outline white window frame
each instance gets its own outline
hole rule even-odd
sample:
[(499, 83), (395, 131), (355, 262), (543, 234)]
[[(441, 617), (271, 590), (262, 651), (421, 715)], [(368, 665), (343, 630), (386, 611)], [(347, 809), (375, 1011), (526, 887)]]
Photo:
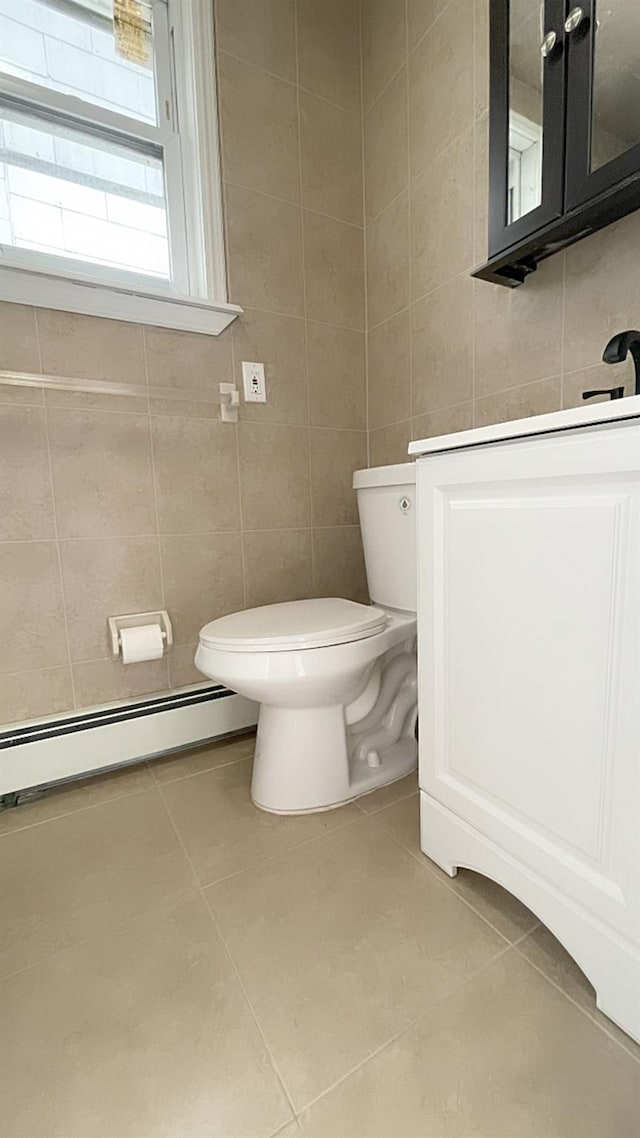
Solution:
[(509, 141), (508, 190), (511, 207), (509, 213), (509, 222), (517, 220), (540, 205), (542, 176), (542, 150), (543, 134), (542, 127), (512, 109), (509, 116)]
[(59, 123), (88, 129), (115, 143), (135, 140), (163, 159), (171, 267), (171, 281), (68, 258), (0, 244), (0, 300), (218, 335), (243, 309), (228, 302), (227, 297), (212, 0), (150, 0), (153, 9), (157, 103), (157, 125), (152, 125), (26, 80), (0, 74), (0, 105), (9, 105), (13, 116), (30, 112), (49, 113)]

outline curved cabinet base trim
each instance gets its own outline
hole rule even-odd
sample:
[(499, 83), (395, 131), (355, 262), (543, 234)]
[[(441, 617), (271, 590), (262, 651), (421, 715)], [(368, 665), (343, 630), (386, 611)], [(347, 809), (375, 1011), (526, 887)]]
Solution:
[(598, 1009), (640, 1044), (640, 950), (576, 905), (569, 906), (566, 899), (550, 885), (421, 790), (421, 848), (425, 854), (451, 876), (455, 876), (458, 868), (466, 868), (480, 873), (497, 882), (530, 908), (558, 939), (580, 967), (596, 991)]

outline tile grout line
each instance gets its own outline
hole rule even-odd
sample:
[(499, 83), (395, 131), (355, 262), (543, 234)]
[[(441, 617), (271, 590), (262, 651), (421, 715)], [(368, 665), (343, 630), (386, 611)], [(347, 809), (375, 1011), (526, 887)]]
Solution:
[[(171, 786), (184, 781), (247, 761), (252, 756), (242, 756), (203, 770), (192, 772), (162, 781), (157, 778), (154, 771), (154, 759), (145, 759), (119, 765), (99, 771), (87, 773), (77, 779), (71, 778), (62, 783), (54, 784), (45, 789), (44, 793), (35, 797), (33, 801), (44, 801), (49, 797), (48, 790), (72, 791), (76, 783), (88, 780), (93, 780), (106, 775), (144, 769), (148, 771), (150, 780), (148, 785), (133, 790), (121, 792), (97, 802), (90, 802), (37, 821), (29, 822), (0, 834), (0, 842), (4, 838), (21, 831), (42, 825), (127, 798), (157, 789), (161, 786)], [(184, 748), (183, 752), (175, 752), (176, 755), (189, 753), (192, 748)], [(236, 741), (233, 736), (228, 741), (231, 745)], [(1, 817), (6, 807), (0, 810)], [(14, 808), (20, 810), (22, 806)]]
[[(53, 470), (47, 401), (43, 394), (43, 417), (52, 508), (52, 513), (59, 585), (61, 598), (68, 671), (73, 709), (77, 710), (78, 706), (69, 631), (66, 594), (62, 558)], [(34, 316), (39, 370), (42, 375), (42, 355), (40, 337), (40, 330), (37, 309), (34, 305)]]
[[(444, 888), (453, 896), (460, 901), (480, 919), (487, 926), (511, 947), (523, 937), (519, 937), (516, 942), (509, 942), (507, 937), (481, 913), (464, 897), (460, 895), (450, 883), (453, 879), (448, 879), (448, 875), (445, 875), (445, 881), (441, 880), (436, 871), (431, 865), (431, 859), (421, 852), (419, 856), (402, 843), (395, 833), (387, 828), (383, 820), (382, 825), (385, 832), (398, 846), (430, 875), (437, 884)], [(527, 936), (539, 923), (534, 915), (535, 924), (523, 936)]]
[[(146, 409), (151, 468), (152, 491), (154, 514), (156, 526), (157, 557), (162, 604), (162, 608), (166, 610), (166, 599), (160, 526), (156, 472), (155, 449), (152, 426), (151, 403), (149, 392), (147, 390), (146, 401)], [(149, 388), (149, 375), (147, 351), (147, 331), (146, 326), (142, 324), (142, 344), (145, 385)], [(168, 651), (165, 655), (166, 677), (170, 687), (172, 681), (169, 655)]]
[(304, 319), (305, 384), (306, 388), (306, 439), (308, 490), (307, 499), (310, 537), (310, 567), (312, 593), (316, 593), (316, 553), (314, 537), (314, 516), (311, 450), (311, 378), (309, 372), (309, 345), (308, 324), (309, 314), (308, 307), (305, 236), (306, 232), (302, 148), (302, 121), (300, 99), (299, 30), (299, 19), (298, 0), (294, 0), (295, 87), (296, 93), (296, 110), (298, 134), (298, 175), (300, 191), (301, 213), (301, 250), (302, 296)]
[[(287, 533), (306, 532), (312, 528), (316, 530), (351, 529), (359, 528), (356, 522), (347, 522), (328, 525), (302, 526), (279, 526), (267, 528), (245, 528), (244, 533)], [(105, 538), (87, 537), (62, 538), (63, 543), (102, 542), (109, 542), (133, 540), (146, 540), (153, 541), (157, 535), (148, 533), (142, 534), (118, 533)], [(206, 536), (214, 536), (223, 537), (241, 534), (241, 529), (224, 529), (220, 530), (192, 530), (181, 532), (164, 533), (159, 536), (165, 538), (180, 538)], [(2, 541), (0, 545), (39, 545), (54, 544), (55, 538), (47, 538), (25, 539)], [(65, 665), (47, 665), (40, 668), (19, 669), (9, 674), (19, 674), (23, 672), (38, 670), (45, 670)], [(180, 642), (184, 644), (195, 643), (194, 639)], [(392, 426), (397, 424), (391, 423), (375, 429), (382, 429), (386, 426)], [(354, 433), (365, 435), (365, 430), (360, 430)], [(449, 408), (439, 408), (435, 410), (445, 410)], [(459, 406), (464, 404), (454, 404), (450, 406)], [(105, 656), (97, 659), (106, 659), (109, 657)]]
[[(61, 812), (48, 818), (33, 821), (6, 831), (0, 834), (0, 843), (4, 839), (28, 829), (39, 827), (71, 817), (89, 810), (97, 809), (103, 806), (112, 804), (121, 800), (130, 798), (153, 791), (158, 788), (152, 780), (147, 786), (115, 795), (98, 802), (91, 803)], [(9, 807), (11, 811), (19, 811), (24, 808), (22, 804), (15, 807)], [(41, 797), (34, 797), (33, 802), (46, 800), (46, 794)], [(135, 766), (146, 766), (146, 760), (141, 760), (139, 764), (131, 764)], [(85, 778), (91, 778), (89, 773)], [(4, 810), (0, 810), (1, 817)], [(25, 801), (24, 806), (29, 805)]]
[[(633, 1053), (628, 1051), (624, 1043), (608, 1032), (604, 1026), (599, 1023), (558, 984), (522, 952), (519, 946), (543, 924), (532, 914), (536, 923), (515, 940), (508, 943), (508, 947), (514, 949), (553, 986), (609, 1037), (638, 1062), (640, 1061)], [(432, 876), (434, 880), (465, 904), (468, 908), (502, 938), (506, 939), (504, 935), (482, 914), (465, 898), (459, 895), (447, 880), (441, 881), (429, 863), (428, 857), (423, 855), (419, 858), (410, 850), (402, 844), (395, 834), (385, 826), (383, 821), (383, 827), (386, 833), (407, 853)]]
[[(240, 539), (240, 552), (242, 575), (243, 608), (247, 608), (247, 579), (245, 545), (244, 538), (245, 534), (243, 500), (241, 477), (240, 448), (240, 421), (233, 425), (235, 436), (236, 475), (238, 490), (239, 533)], [(231, 346), (232, 382), (236, 382), (238, 378), (236, 354), (235, 331), (232, 326), (230, 342)], [(241, 409), (245, 404), (241, 403)]]
[(378, 223), (383, 217), (408, 192), (408, 184), (392, 197), (377, 214), (366, 220), (364, 226), (365, 230), (370, 229)]
[(202, 890), (201, 895), (209, 913), (213, 927), (219, 937), (247, 1006), (253, 1019), (276, 1078), (279, 1083), (286, 1101), (292, 1114), (292, 1119), (283, 1125), (289, 1125), (292, 1120), (297, 1120), (298, 1114), (287, 1088), (286, 1084), (278, 1066), (254, 1007), (229, 948), (216, 917), (213, 908), (209, 903)]
[[(410, 300), (407, 304), (402, 306), (380, 320), (369, 329), (373, 331), (384, 325), (396, 317), (410, 310), (417, 304), (427, 299), (437, 292), (457, 281), (465, 281), (469, 279), (469, 270), (465, 269), (442, 281), (426, 292)], [(399, 197), (408, 192), (405, 189)]]
[(419, 791), (417, 790), (404, 794), (392, 802), (373, 810), (366, 810), (360, 804), (360, 800), (371, 797), (380, 791), (385, 789), (394, 785), (392, 782), (383, 786), (375, 789), (367, 794), (362, 794), (354, 803), (362, 812), (365, 817), (373, 818), (381, 814), (385, 810), (404, 802), (418, 795)]
[[(286, 1085), (277, 1065), (266, 1037), (223, 933), (216, 918), (213, 908), (204, 891), (211, 886), (202, 886), (194, 865), (163, 793), (163, 788), (159, 785), (158, 790), (167, 816), (190, 869), (197, 888), (198, 893), (209, 915), (212, 925), (220, 941), (248, 1008), (253, 1019), (275, 1075), (280, 1085), (286, 1100), (292, 1113), (293, 1119), (297, 1119), (297, 1113), (289, 1095)], [(228, 878), (219, 880), (216, 885), (237, 875), (231, 874)]]
[(366, 448), (366, 459), (367, 467), (371, 467), (370, 388), (369, 330), (368, 277), (368, 250), (366, 204), (366, 162), (365, 129), (363, 55), (363, 0), (359, 0), (358, 16), (360, 82), (360, 155), (362, 178), (363, 254), (363, 296), (364, 318), (365, 406)]
[[(154, 782), (155, 788), (173, 786), (177, 783), (181, 783), (205, 774), (209, 774), (213, 772), (231, 767), (246, 761), (249, 756), (242, 756), (242, 757), (210, 767), (188, 773), (183, 775), (179, 775), (174, 778), (164, 780), (160, 780), (155, 773), (153, 769), (154, 760), (145, 760), (149, 765)], [(190, 748), (184, 750), (187, 755)]]
[(409, 0), (405, 0), (404, 10), (405, 14), (405, 57), (403, 64), (406, 68), (405, 116), (406, 124), (407, 156), (407, 198), (409, 245), (408, 255), (409, 259), (409, 294), (408, 317), (408, 352), (409, 374), (409, 408), (410, 412), (409, 427), (409, 439), (413, 439), (414, 397), (414, 383), (413, 304), (414, 263), (412, 233), (412, 196), (411, 189), (412, 185), (411, 170), (411, 125), (409, 89)]
[(362, 100), (362, 110), (363, 118), (370, 113), (400, 73), (405, 65), (408, 65), (410, 57), (420, 45), (436, 24), (441, 18), (452, 0), (447, 0), (442, 9), (430, 23), (413, 46), (410, 47), (408, 0), (405, 6), (405, 57), (402, 63), (385, 82), (383, 86), (370, 104), (365, 107), (364, 97)]
[(457, 986), (422, 1010), (420, 1014), (409, 1020), (402, 1028), (363, 1059), (298, 1111), (298, 1116), (301, 1116), (330, 1094), (338, 1087), (379, 1055), (391, 1047), (400, 1039), (415, 1029), (419, 1024), (450, 999), (457, 995), (473, 982), (484, 972), (512, 950), (512, 945), (506, 944), (499, 952)]
[(560, 348), (561, 404), (561, 408), (565, 409), (565, 344), (566, 322), (566, 251), (562, 251), (562, 283), (561, 302), (562, 306), (561, 317), (561, 343)]
[(446, 1), (442, 8), (424, 31), (410, 50), (409, 55), (412, 55), (423, 42), (434, 27), (441, 19), (447, 10), (453, 2), (453, 0), (446, 0)]
[[(476, 2), (472, 0), (472, 90), (473, 94), (472, 153), (472, 260), (475, 264), (477, 241), (477, 149), (476, 106), (477, 78), (477, 46), (476, 39), (477, 35)], [(471, 416), (472, 427), (477, 426), (476, 389), (476, 283), (472, 279), (471, 286)]]
[[(226, 49), (220, 48), (219, 54), (242, 64), (254, 71), (280, 81), (291, 87), (298, 85), (297, 80), (288, 78), (275, 72), (269, 70)], [(312, 96), (332, 107), (356, 118), (358, 113), (349, 107), (330, 99), (326, 96), (300, 84), (301, 92)], [(296, 28), (296, 63), (297, 59), (297, 26)]]
[[(315, 834), (311, 837), (296, 842), (292, 845), (264, 856), (259, 865), (267, 865), (272, 864), (281, 858), (305, 848), (328, 837), (340, 834), (351, 826), (360, 825), (364, 819), (369, 819), (373, 816), (360, 810), (359, 815), (348, 819), (344, 822), (330, 829)], [(209, 881), (200, 886), (204, 890), (216, 887), (224, 880), (250, 872), (253, 866), (243, 866), (242, 868), (222, 878)], [(342, 809), (350, 805), (355, 806), (353, 799), (350, 803), (345, 803), (337, 809)], [(167, 786), (174, 785), (174, 783), (161, 784)], [(213, 773), (211, 771), (201, 773)]]
[[(609, 1030), (608, 1026), (601, 1023), (583, 1006), (578, 1002), (557, 982), (523, 952), (519, 946), (531, 933), (519, 939), (513, 946), (521, 958), (562, 995), (597, 1028), (640, 1066), (640, 1054), (636, 1055), (624, 1042), (620, 1040)], [(612, 1026), (617, 1027), (612, 1021)], [(630, 1040), (632, 1045), (634, 1041)]]
[(406, 52), (402, 62), (385, 82), (383, 86), (371, 102), (366, 106), (364, 96), (364, 87), (362, 87), (363, 92), (362, 97), (362, 110), (363, 120), (371, 113), (386, 93), (392, 84), (398, 77), (406, 63), (408, 58), (408, 33), (405, 37), (406, 45)]
[[(274, 194), (264, 190), (257, 189), (252, 186), (226, 178), (224, 183), (231, 188), (254, 194), (289, 206), (294, 209), (309, 213), (315, 216), (349, 227), (350, 229), (361, 230), (364, 226), (359, 222), (355, 222), (332, 214), (328, 214), (304, 204), (301, 185), (301, 199), (297, 201)], [(298, 131), (299, 145), (300, 150), (300, 131)], [(250, 308), (255, 306), (249, 304)]]
[[(424, 176), (429, 169), (444, 158), (464, 140), (465, 135), (470, 134), (475, 127), (477, 120), (473, 119), (457, 134), (444, 146), (433, 154), (426, 163), (415, 171), (411, 170), (411, 165), (409, 162), (410, 176), (410, 184), (416, 182)], [(400, 196), (396, 194), (396, 198)]]
[[(188, 892), (178, 892), (173, 896), (127, 917), (114, 925), (110, 925), (85, 937), (57, 949), (53, 952), (0, 976), (0, 986), (8, 980), (12, 980), (16, 977), (35, 968), (42, 966), (101, 938), (115, 934), (123, 930), (144, 916), (152, 917), (161, 915), (171, 909), (181, 900), (195, 894)], [(103, 805), (111, 805), (111, 802)]]
[[(358, 816), (348, 819), (341, 824), (307, 838), (278, 853), (272, 854), (268, 860), (273, 861), (280, 856), (300, 850), (331, 835), (336, 835), (343, 832), (351, 826), (361, 823), (361, 821), (368, 816), (362, 811), (362, 817)], [(335, 810), (343, 809), (354, 804), (354, 799), (349, 802), (345, 802)], [(329, 811), (334, 813), (337, 811)]]
[[(367, 427), (352, 427), (321, 424), (307, 424), (303, 422), (296, 422), (243, 417), (242, 422), (261, 428), (268, 428), (272, 426), (283, 426), (291, 429), (328, 430), (340, 431), (346, 433), (364, 433)], [(214, 415), (188, 414), (183, 411), (167, 411), (161, 412), (151, 411), (149, 419), (175, 419), (216, 424), (220, 422)], [(102, 407), (83, 408), (76, 406), (66, 408), (56, 407), (51, 409), (58, 411), (81, 412), (92, 415), (108, 415), (141, 417), (142, 412), (138, 410), (114, 410)], [(338, 325), (333, 325), (311, 320), (310, 323), (317, 323), (324, 327), (335, 329), (364, 337), (364, 330)], [(30, 403), (13, 404), (0, 402), (0, 408), (42, 408), (42, 404)], [(293, 319), (302, 319), (299, 317), (289, 317), (285, 314), (267, 312), (266, 315), (282, 316)], [(176, 403), (184, 403), (181, 399)], [(247, 404), (241, 404), (246, 408)]]

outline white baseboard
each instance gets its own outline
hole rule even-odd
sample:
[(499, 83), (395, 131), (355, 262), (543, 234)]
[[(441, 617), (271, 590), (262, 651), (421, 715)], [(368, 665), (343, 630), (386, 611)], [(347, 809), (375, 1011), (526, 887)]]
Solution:
[(129, 701), (101, 709), (80, 712), (11, 728), (0, 733), (0, 797), (26, 789), (53, 783), (170, 752), (249, 728), (256, 725), (258, 706), (218, 685), (210, 685), (143, 700)]

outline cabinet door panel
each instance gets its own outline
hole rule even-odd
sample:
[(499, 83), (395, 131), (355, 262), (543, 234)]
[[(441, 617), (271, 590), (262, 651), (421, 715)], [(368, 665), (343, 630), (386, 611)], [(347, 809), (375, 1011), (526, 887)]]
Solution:
[(640, 5), (637, 0), (584, 0), (573, 11), (584, 13), (577, 26), (567, 34), (568, 86), (567, 124), (566, 209), (574, 208), (640, 171)]
[[(524, 0), (491, 0), (491, 51), (490, 74), (491, 96), (490, 129), (490, 252), (495, 253), (515, 243), (561, 214), (563, 186), (562, 162), (564, 105), (563, 0), (549, 0), (539, 4)], [(548, 47), (548, 55), (542, 56), (542, 45), (546, 35)]]
[(546, 442), (539, 440), (422, 460), (419, 464), (420, 562), (420, 779), (423, 790), (546, 879), (555, 882), (620, 931), (631, 932), (638, 919), (638, 810), (640, 806), (640, 745), (638, 722), (640, 618), (640, 428), (625, 428), (620, 441), (608, 430), (579, 441), (568, 437)]

